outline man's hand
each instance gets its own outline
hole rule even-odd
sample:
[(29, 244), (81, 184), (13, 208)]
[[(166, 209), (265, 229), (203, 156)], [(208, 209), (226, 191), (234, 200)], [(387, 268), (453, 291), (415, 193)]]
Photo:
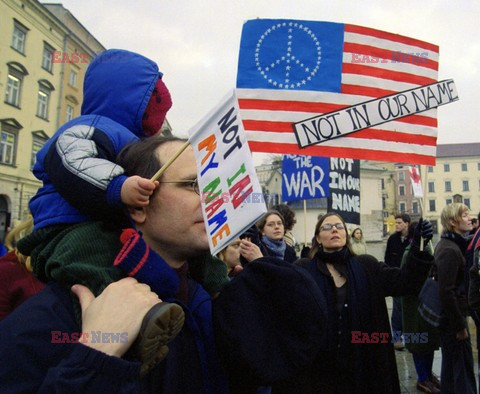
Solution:
[(149, 199), (152, 194), (159, 183), (158, 181), (152, 182), (151, 180), (137, 176), (131, 176), (126, 179), (122, 186), (121, 191), (121, 200), (123, 204), (134, 207), (143, 207), (149, 205)]
[(412, 248), (416, 248), (415, 249), (420, 251), (421, 239), (422, 237), (424, 240), (424, 245), (427, 245), (433, 236), (433, 228), (431, 222), (425, 219), (421, 218), (420, 219), (414, 231), (412, 243)]
[(240, 254), (249, 262), (250, 262), (259, 258), (263, 257), (263, 255), (259, 247), (247, 238), (241, 240), (240, 247)]
[[(88, 333), (88, 341), (85, 345), (113, 356), (121, 357), (134, 342), (139, 332), (143, 318), (153, 305), (161, 302), (157, 295), (151, 291), (148, 285), (138, 283), (136, 279), (129, 277), (110, 284), (96, 299), (87, 287), (77, 284), (70, 289), (79, 299), (82, 311), (82, 333)], [(120, 341), (102, 341), (103, 334), (112, 335), (121, 335), (126, 333), (128, 339), (125, 344)], [(100, 341), (93, 341), (92, 332), (100, 332)]]

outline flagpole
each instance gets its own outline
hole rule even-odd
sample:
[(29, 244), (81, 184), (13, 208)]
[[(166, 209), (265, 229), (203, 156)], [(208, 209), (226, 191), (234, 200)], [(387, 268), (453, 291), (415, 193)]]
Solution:
[(306, 200), (303, 200), (304, 216), (304, 244), (306, 247), (307, 243), (307, 222), (306, 205)]
[[(420, 165), (419, 168), (421, 179), (423, 195), (424, 194), (427, 192), (427, 187), (425, 187), (429, 184), (427, 183), (428, 169), (425, 167), (427, 166)], [(422, 216), (423, 218), (423, 213), (424, 213), (426, 209), (425, 210), (426, 207), (424, 206), (425, 202), (424, 196), (422, 195), (421, 201), (422, 211), (421, 209)], [(426, 174), (422, 174), (423, 171)], [(423, 169), (424, 171), (421, 170)]]

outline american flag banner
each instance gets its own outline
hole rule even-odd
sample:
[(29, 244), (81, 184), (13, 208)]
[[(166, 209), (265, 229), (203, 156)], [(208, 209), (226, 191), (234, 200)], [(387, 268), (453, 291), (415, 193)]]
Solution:
[[(298, 146), (292, 124), (319, 115), (344, 108), (370, 100), (436, 82), (438, 78), (439, 47), (416, 39), (361, 26), (328, 22), (288, 20), (256, 19), (245, 22), (243, 27), (240, 47), (237, 78), (237, 95), (240, 111), (250, 148), (253, 152), (263, 152), (335, 157), (434, 165), (436, 154), (437, 124), (436, 109), (430, 109), (424, 112), (407, 116), (315, 145), (304, 148)], [(394, 112), (400, 110), (398, 101), (396, 108), (393, 102), (390, 110)]]

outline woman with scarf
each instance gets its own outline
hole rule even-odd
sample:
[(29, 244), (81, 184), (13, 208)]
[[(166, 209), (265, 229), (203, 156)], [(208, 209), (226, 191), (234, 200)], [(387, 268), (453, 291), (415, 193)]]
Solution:
[[(276, 257), (287, 262), (292, 263), (296, 261), (297, 257), (294, 248), (286, 244), (284, 238), (285, 232), (284, 217), (277, 211), (273, 210), (269, 210), (257, 224), (260, 235), (259, 244), (261, 252), (264, 256)], [(252, 242), (256, 243), (253, 239)]]
[(415, 231), (414, 241), (405, 266), (401, 268), (387, 266), (369, 255), (354, 256), (350, 249), (347, 229), (344, 219), (336, 213), (330, 212), (320, 218), (315, 229), (314, 240), (309, 259), (301, 259), (296, 263), (309, 271), (318, 285), (326, 300), (328, 312), (328, 323), (325, 332), (318, 335), (326, 335), (326, 348), (319, 353), (314, 362), (300, 374), (274, 385), (274, 393), (400, 393), (399, 383), (393, 345), (394, 339), (391, 335), (385, 297), (412, 294), (419, 291), (428, 273), (433, 257), (419, 249), (421, 236), (428, 242), (432, 236), (432, 227), (430, 222), (421, 220)]
[(442, 393), (476, 393), (476, 386), (474, 374), (472, 350), (466, 317), (468, 311), (467, 296), (465, 292), (465, 254), (469, 241), (467, 237), (472, 227), (468, 206), (460, 203), (448, 204), (441, 212), (441, 221), (443, 229), (441, 238), (436, 247), (434, 254), (437, 271), (440, 298), (443, 309), (444, 318), (440, 326), (440, 338), (442, 353), (441, 379)]

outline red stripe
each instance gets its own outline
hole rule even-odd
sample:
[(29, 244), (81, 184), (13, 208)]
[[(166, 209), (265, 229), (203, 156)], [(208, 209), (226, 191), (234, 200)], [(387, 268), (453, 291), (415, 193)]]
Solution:
[(422, 115), (414, 114), (416, 115), (411, 115), (396, 119), (395, 121), (411, 124), (427, 126), (436, 128), (438, 126), (438, 122), (437, 118), (430, 117)]
[(387, 32), (378, 30), (371, 28), (354, 25), (346, 24), (345, 23), (344, 28), (345, 32), (354, 33), (365, 35), (397, 42), (408, 45), (417, 46), (434, 52), (439, 53), (439, 48), (437, 45), (416, 39)]
[(428, 58), (423, 58), (419, 59), (415, 57), (409, 57), (405, 54), (401, 59), (397, 59), (395, 53), (396, 51), (392, 50), (384, 49), (367, 45), (347, 42), (344, 42), (344, 52), (347, 53), (372, 56), (377, 58), (384, 59), (390, 61), (395, 61), (398, 63), (402, 62), (407, 63), (407, 62), (416, 66), (421, 67), (428, 68), (433, 70), (438, 71), (438, 62)]
[(435, 156), (424, 155), (412, 153), (403, 153), (392, 151), (383, 151), (370, 149), (348, 148), (330, 147), (318, 145), (300, 149), (296, 144), (259, 142), (253, 141), (249, 141), (250, 151), (258, 152), (293, 154), (332, 157), (346, 157), (356, 159), (360, 159), (382, 161), (408, 163), (412, 163), (428, 165), (435, 165)]
[(149, 255), (150, 250), (149, 246), (146, 246), (146, 250), (144, 256), (143, 254), (142, 258), (132, 271), (129, 274), (129, 276), (133, 277), (143, 266), (147, 260)]
[(345, 105), (333, 104), (329, 103), (317, 102), (292, 101), (278, 100), (243, 99), (238, 99), (240, 109), (245, 110), (249, 109), (258, 110), (286, 111), (297, 112), (310, 112), (320, 114), (335, 111), (348, 106)]
[[(353, 138), (372, 139), (395, 142), (408, 143), (431, 146), (436, 146), (436, 137), (419, 134), (406, 133), (401, 131), (396, 131), (381, 129), (368, 128), (360, 131), (348, 134), (348, 136)], [(273, 132), (292, 133), (293, 131), (292, 123), (286, 122), (258, 121), (244, 120), (243, 123), (245, 131), (262, 132)]]
[(437, 82), (437, 80), (432, 78), (425, 77), (408, 73), (388, 70), (369, 65), (347, 63), (343, 63), (342, 70), (342, 74), (354, 74), (365, 75), (383, 79), (409, 83), (416, 84), (421, 86), (426, 85)]
[(353, 138), (366, 139), (374, 139), (378, 140), (395, 142), (404, 143), (408, 143), (429, 146), (436, 146), (437, 137), (423, 135), (407, 133), (396, 131), (369, 128), (356, 132), (349, 134), (348, 136)]
[(341, 84), (341, 93), (348, 94), (364, 96), (379, 98), (385, 96), (391, 95), (398, 92), (390, 90), (383, 89), (379, 88), (368, 87), (355, 85), (345, 84)]

